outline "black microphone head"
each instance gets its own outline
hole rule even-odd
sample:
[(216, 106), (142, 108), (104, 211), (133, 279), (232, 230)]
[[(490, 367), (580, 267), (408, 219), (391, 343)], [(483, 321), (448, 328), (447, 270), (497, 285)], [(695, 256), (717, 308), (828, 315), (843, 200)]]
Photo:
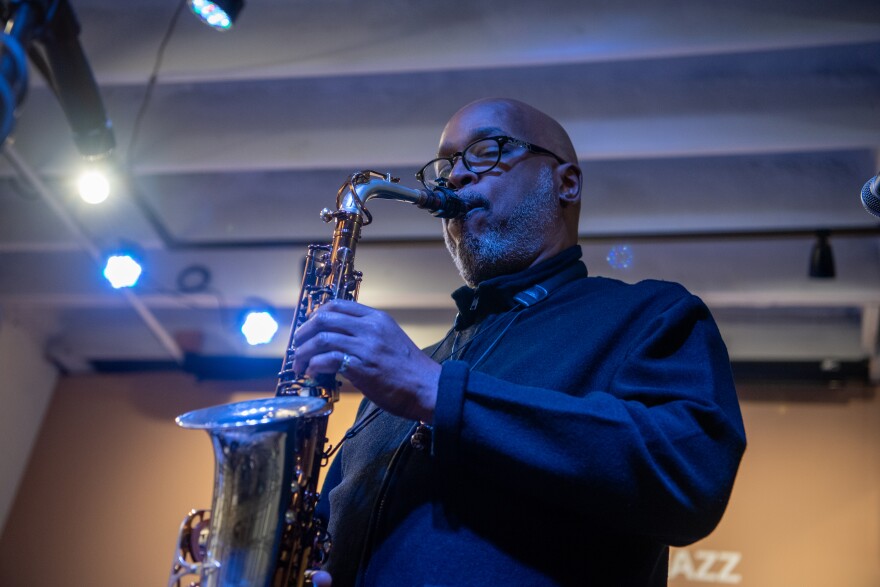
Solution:
[(115, 137), (111, 121), (108, 118), (103, 126), (96, 126), (93, 128), (73, 132), (73, 139), (76, 146), (81, 155), (87, 159), (92, 160), (102, 159), (109, 156), (115, 148), (116, 144)]
[(864, 186), (861, 193), (861, 200), (864, 207), (871, 214), (880, 218), (880, 174), (879, 174), (868, 181)]
[(36, 32), (28, 50), (33, 62), (40, 64), (39, 68), (59, 101), (72, 131), (74, 141), (81, 155), (89, 159), (98, 159), (108, 156), (116, 146), (112, 125), (106, 114), (100, 92), (87, 58), (79, 41), (80, 26), (69, 0), (51, 0), (51, 10), (47, 9), (44, 22)]

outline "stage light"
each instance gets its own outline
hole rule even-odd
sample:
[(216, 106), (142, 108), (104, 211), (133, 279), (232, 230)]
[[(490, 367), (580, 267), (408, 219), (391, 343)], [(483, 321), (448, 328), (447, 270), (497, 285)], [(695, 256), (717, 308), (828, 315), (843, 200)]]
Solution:
[(271, 341), (278, 329), (278, 324), (270, 311), (266, 310), (252, 310), (247, 312), (241, 327), (241, 331), (249, 344), (253, 346), (267, 343)]
[(82, 173), (77, 182), (78, 191), (81, 198), (84, 202), (91, 204), (98, 204), (104, 202), (108, 197), (110, 193), (110, 184), (106, 175), (103, 171), (96, 169), (92, 169)]
[(833, 253), (829, 241), (830, 232), (826, 231), (818, 231), (816, 235), (817, 240), (812, 248), (809, 269), (809, 276), (813, 278), (834, 278), (836, 275)]
[(231, 28), (244, 5), (244, 0), (188, 0), (188, 3), (193, 13), (205, 23), (214, 29), (220, 31), (224, 31)]
[(104, 275), (115, 289), (127, 287), (133, 287), (137, 282), (142, 272), (142, 266), (129, 254), (120, 253), (108, 257), (103, 273)]

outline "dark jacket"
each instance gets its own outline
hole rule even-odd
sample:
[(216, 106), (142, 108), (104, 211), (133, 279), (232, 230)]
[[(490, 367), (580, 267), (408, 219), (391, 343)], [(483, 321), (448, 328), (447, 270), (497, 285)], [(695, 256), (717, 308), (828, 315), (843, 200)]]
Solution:
[[(576, 246), (549, 260), (523, 272), (486, 281), (475, 291), (464, 287), (453, 294), (460, 311), (455, 327), (443, 342), (429, 350), (443, 364), (432, 435), (427, 448), (417, 451), (409, 441), (416, 423), (383, 413), (343, 446), (326, 479), (321, 506), (324, 516), (329, 509), (333, 547), (328, 565), (336, 587), (352, 585), (542, 585), (651, 586), (667, 584), (668, 545), (688, 544), (712, 532), (724, 511), (746, 441), (725, 347), (706, 306), (678, 284), (648, 280), (631, 286), (612, 279), (588, 277)], [(377, 407), (365, 401), (358, 418), (366, 417)]]

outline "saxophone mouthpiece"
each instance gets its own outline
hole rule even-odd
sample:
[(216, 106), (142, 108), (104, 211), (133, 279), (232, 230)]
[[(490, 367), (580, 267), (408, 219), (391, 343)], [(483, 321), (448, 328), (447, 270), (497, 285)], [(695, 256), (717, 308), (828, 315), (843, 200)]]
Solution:
[(429, 210), (436, 218), (452, 219), (464, 217), (474, 206), (474, 205), (458, 196), (450, 189), (439, 184), (432, 192), (424, 192), (426, 196), (423, 203), (417, 203), (418, 207)]

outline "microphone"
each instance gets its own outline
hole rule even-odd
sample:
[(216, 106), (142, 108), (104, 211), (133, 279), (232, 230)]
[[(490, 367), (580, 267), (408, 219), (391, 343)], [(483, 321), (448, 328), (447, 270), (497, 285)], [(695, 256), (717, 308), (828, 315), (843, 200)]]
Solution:
[(115, 148), (115, 138), (91, 69), (78, 39), (80, 26), (68, 0), (21, 0), (10, 3), (14, 7), (12, 34), (27, 51), (28, 55), (46, 80), (61, 105), (73, 134), (74, 143), (81, 154), (90, 159), (105, 157)]
[(880, 173), (877, 176), (869, 180), (864, 186), (861, 192), (861, 200), (864, 207), (871, 214), (880, 218)]

